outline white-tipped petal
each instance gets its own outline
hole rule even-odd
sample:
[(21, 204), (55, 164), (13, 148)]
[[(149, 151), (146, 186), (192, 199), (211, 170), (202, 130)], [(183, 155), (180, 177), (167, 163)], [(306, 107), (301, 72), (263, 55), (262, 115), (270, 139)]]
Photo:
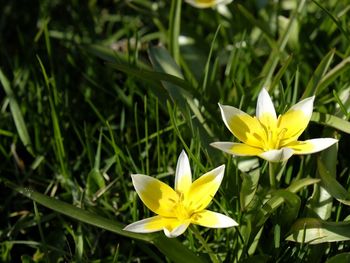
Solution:
[(246, 113), (232, 106), (224, 105), (219, 104), (221, 112), (222, 118), (226, 126), (236, 138), (237, 138), (242, 142), (249, 145), (258, 147), (261, 146), (261, 142), (266, 139), (266, 133), (258, 119), (249, 115)]
[(282, 162), (287, 160), (292, 156), (294, 152), (292, 149), (288, 148), (283, 148), (278, 150), (274, 150), (266, 151), (258, 156), (270, 162)]
[(333, 138), (318, 138), (316, 139), (312, 139), (304, 141), (298, 141), (293, 145), (287, 147), (291, 147), (294, 151), (294, 154), (309, 154), (318, 152), (323, 150), (329, 147), (338, 142), (338, 140)]
[(203, 210), (203, 211), (196, 213), (192, 220), (192, 223), (200, 225), (205, 227), (216, 228), (224, 228), (236, 226), (239, 224), (236, 221), (229, 217), (220, 213), (218, 213), (211, 211), (207, 210)]
[(154, 217), (147, 218), (133, 223), (126, 226), (123, 230), (138, 233), (149, 233), (159, 231), (163, 229), (163, 226), (162, 217), (158, 216), (154, 216)]
[(270, 116), (275, 119), (277, 119), (276, 112), (272, 101), (270, 96), (265, 88), (262, 88), (262, 89), (259, 94), (257, 102), (256, 111), (256, 117), (259, 119), (263, 118), (266, 113), (269, 117)]
[(192, 181), (192, 177), (191, 170), (188, 158), (185, 152), (186, 151), (182, 151), (178, 159), (175, 175), (175, 190), (178, 192), (183, 193), (187, 193), (191, 185)]
[(313, 111), (313, 107), (315, 96), (313, 96), (305, 99), (292, 106), (288, 111), (296, 111), (301, 110), (305, 115), (308, 119), (310, 119)]
[(210, 145), (227, 153), (237, 156), (255, 156), (260, 154), (264, 151), (259, 148), (247, 145), (247, 144), (240, 143), (224, 142), (215, 142), (210, 144)]
[(224, 4), (228, 4), (234, 0), (185, 0), (187, 3), (197, 8), (205, 8), (214, 7), (215, 5)]
[(170, 238), (174, 238), (184, 233), (188, 227), (190, 223), (191, 222), (185, 222), (187, 223), (183, 223), (174, 228), (170, 231), (166, 228), (164, 228), (164, 232), (167, 237)]
[(179, 197), (178, 195), (171, 187), (157, 179), (146, 175), (138, 174), (133, 174), (131, 175), (134, 187), (136, 191), (140, 198), (147, 207), (155, 213), (163, 216), (167, 216), (171, 217), (173, 214), (173, 208), (177, 201)]

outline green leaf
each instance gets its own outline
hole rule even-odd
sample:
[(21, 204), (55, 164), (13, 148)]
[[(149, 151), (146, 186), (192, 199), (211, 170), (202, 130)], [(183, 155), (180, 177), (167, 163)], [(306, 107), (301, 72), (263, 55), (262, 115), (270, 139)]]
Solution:
[(100, 171), (100, 166), (101, 148), (102, 132), (101, 130), (99, 137), (97, 151), (96, 151), (94, 167), (90, 172), (88, 175), (86, 188), (87, 194), (90, 197), (96, 193), (99, 190), (105, 187), (105, 181), (101, 172)]
[(0, 68), (0, 81), (9, 100), (9, 102), (10, 108), (15, 125), (20, 139), (28, 151), (30, 153), (34, 155), (32, 147), (32, 144), (23, 116), (17, 101), (14, 95), (9, 82), (5, 75), (4, 74)]
[(327, 263), (346, 263), (350, 262), (350, 253), (343, 253), (339, 254), (330, 258), (325, 262)]
[(179, 40), (181, 21), (181, 6), (182, 0), (172, 0), (171, 3), (170, 15), (169, 20), (169, 40), (168, 42), (170, 51), (175, 61), (178, 63), (180, 62), (180, 55)]
[(321, 159), (318, 159), (318, 171), (322, 182), (322, 186), (331, 194), (331, 196), (335, 198), (340, 202), (346, 205), (350, 205), (350, 193), (335, 179), (335, 175), (330, 173), (330, 172), (323, 163)]
[(350, 222), (328, 222), (320, 219), (314, 218), (303, 218), (297, 220), (293, 225), (289, 234), (286, 240), (292, 241), (300, 243), (317, 244), (328, 242), (333, 242), (346, 241), (350, 240)]
[(77, 220), (112, 232), (120, 235), (153, 244), (166, 256), (172, 261), (181, 263), (187, 260), (191, 262), (204, 262), (201, 258), (192, 253), (189, 249), (182, 245), (178, 240), (166, 238), (163, 234), (141, 234), (125, 231), (123, 229), (123, 225), (115, 220), (108, 219), (93, 213), (59, 200), (39, 193), (29, 188), (19, 187), (8, 181), (7, 180), (6, 185), (30, 199), (48, 208)]
[(327, 72), (320, 81), (318, 85), (318, 91), (320, 92), (323, 90), (348, 68), (350, 65), (350, 57), (348, 57), (344, 59), (338, 64), (333, 68)]
[(306, 88), (302, 96), (302, 99), (318, 94), (318, 88), (322, 78), (326, 73), (334, 56), (335, 50), (333, 49), (326, 54), (323, 58), (317, 67), (306, 87)]
[(332, 127), (339, 130), (344, 132), (350, 134), (350, 122), (347, 121), (333, 115), (322, 113), (317, 112), (313, 112), (311, 119), (311, 121), (327, 126)]
[(257, 189), (260, 176), (260, 171), (259, 169), (255, 169), (255, 170), (249, 173), (242, 173), (241, 175), (243, 178), (240, 194), (240, 200), (241, 206), (243, 210), (247, 209), (247, 208), (253, 199)]
[(287, 190), (281, 189), (282, 190), (277, 190), (271, 194), (273, 194), (273, 195), (262, 207), (257, 216), (258, 221), (257, 226), (262, 226), (274, 211), (285, 202), (288, 206), (288, 214), (286, 214), (286, 217), (290, 218), (291, 217), (296, 217), (298, 213), (300, 206), (300, 198), (296, 194), (291, 192)]
[[(197, 136), (197, 131), (199, 132), (200, 140), (206, 149), (211, 155), (215, 156), (218, 152), (208, 145), (212, 142), (211, 139), (214, 136), (212, 131), (206, 123), (204, 117), (199, 109), (194, 97), (190, 92), (191, 90), (193, 93), (193, 88), (187, 82), (183, 81), (187, 85), (178, 85), (182, 83), (177, 83), (166, 81), (162, 81), (163, 86), (167, 91), (172, 99), (179, 107), (182, 113), (188, 122), (195, 128), (193, 136)], [(150, 47), (149, 52), (150, 59), (155, 70), (161, 72), (177, 76), (183, 78), (182, 72), (178, 66), (172, 58), (169, 53), (165, 48), (159, 47)], [(192, 114), (197, 118), (193, 119)]]

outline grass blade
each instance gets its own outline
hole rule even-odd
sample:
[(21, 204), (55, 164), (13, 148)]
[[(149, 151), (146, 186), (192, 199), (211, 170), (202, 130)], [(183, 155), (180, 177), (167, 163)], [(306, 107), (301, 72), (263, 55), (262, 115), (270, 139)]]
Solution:
[(10, 108), (15, 125), (20, 139), (30, 154), (34, 155), (33, 149), (32, 148), (32, 144), (23, 116), (18, 103), (14, 95), (9, 82), (8, 80), (1, 69), (0, 70), (0, 81), (2, 85), (9, 100), (9, 102)]

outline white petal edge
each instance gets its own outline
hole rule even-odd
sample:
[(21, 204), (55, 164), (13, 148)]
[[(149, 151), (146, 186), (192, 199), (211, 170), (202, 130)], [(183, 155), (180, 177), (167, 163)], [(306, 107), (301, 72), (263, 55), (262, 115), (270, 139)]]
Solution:
[(218, 103), (219, 106), (221, 111), (222, 118), (226, 126), (231, 132), (233, 135), (233, 132), (230, 127), (228, 122), (233, 116), (242, 115), (246, 115), (250, 116), (248, 114), (232, 106), (224, 105)]
[(257, 102), (256, 111), (256, 116), (259, 120), (260, 118), (260, 117), (266, 113), (270, 114), (271, 115), (276, 119), (277, 119), (276, 112), (273, 103), (269, 94), (265, 88), (262, 88), (262, 89), (259, 94)]
[(288, 148), (283, 148), (278, 150), (274, 150), (266, 151), (258, 156), (270, 162), (282, 162), (288, 160), (294, 153), (294, 151), (292, 149)]
[(123, 230), (131, 232), (140, 233), (150, 233), (159, 231), (163, 229), (163, 226), (161, 225), (160, 224), (159, 228), (148, 229), (147, 230), (146, 225), (150, 225), (148, 224), (153, 223), (157, 220), (161, 220), (161, 217), (159, 216), (155, 216), (153, 217), (147, 218), (130, 224), (123, 228)]
[(313, 111), (313, 107), (315, 96), (313, 96), (305, 99), (292, 106), (288, 111), (301, 110), (306, 115), (308, 119), (310, 119)]
[(199, 8), (205, 8), (214, 7), (215, 5), (224, 4), (228, 4), (234, 0), (217, 0), (212, 2), (214, 3), (199, 3), (195, 0), (185, 0), (185, 2), (186, 2), (194, 7)]
[[(236, 145), (247, 145), (242, 143), (223, 142), (212, 142), (214, 143), (210, 143), (210, 147), (211, 146), (218, 149), (230, 154), (234, 156), (255, 156), (258, 154), (240, 154), (234, 153), (231, 149)], [(253, 146), (250, 147), (254, 148)]]
[(169, 229), (164, 228), (163, 231), (164, 229), (164, 234), (169, 238), (174, 238), (184, 233), (188, 227), (190, 223), (189, 222), (187, 223), (182, 224), (175, 228), (171, 231), (167, 230)]
[(229, 217), (223, 214), (207, 210), (204, 210), (208, 213), (210, 213), (210, 215), (215, 217), (217, 221), (217, 223), (215, 224), (201, 224), (195, 223), (197, 224), (205, 227), (214, 228), (226, 228), (231, 227), (238, 226), (238, 224), (236, 221)]
[[(184, 150), (183, 149), (178, 159), (175, 175), (175, 190), (178, 191), (181, 184), (182, 185), (188, 185), (188, 188), (184, 190), (188, 190), (192, 182), (191, 166), (190, 168), (190, 166), (188, 157)], [(185, 189), (180, 189), (183, 190)]]
[[(307, 143), (311, 143), (313, 145), (313, 149), (311, 151), (307, 152), (303, 152), (300, 154), (309, 154), (318, 152), (323, 150), (329, 147), (338, 142), (338, 140), (333, 138), (315, 138), (317, 139), (312, 139), (304, 141)], [(298, 154), (296, 151), (295, 154)]]
[(210, 147), (211, 146), (218, 149), (230, 154), (232, 154), (232, 152), (230, 150), (234, 144), (235, 143), (229, 142), (212, 142), (214, 143), (210, 143)]

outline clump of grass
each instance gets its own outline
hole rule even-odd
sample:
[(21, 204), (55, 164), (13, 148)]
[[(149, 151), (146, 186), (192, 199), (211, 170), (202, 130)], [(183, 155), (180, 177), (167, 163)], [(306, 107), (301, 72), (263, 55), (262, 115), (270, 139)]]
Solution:
[[(227, 230), (197, 229), (206, 244), (222, 262), (331, 262), (348, 258), (349, 174), (347, 152), (349, 126), (349, 45), (347, 13), (350, 7), (346, 2), (286, 1), (276, 3), (260, 1), (235, 1), (224, 7), (197, 9), (179, 0), (167, 1), (153, 1), (135, 0), (110, 3), (72, 1), (68, 5), (59, 1), (41, 1), (40, 7), (27, 8), (16, 2), (5, 3), (0, 21), (0, 75), (1, 111), (0, 115), (1, 201), (0, 255), (3, 262), (48, 262), (71, 261), (82, 262), (183, 261), (210, 261), (207, 249), (189, 232), (176, 239), (168, 239), (162, 234), (132, 234), (121, 230), (125, 225), (151, 215), (150, 211), (142, 205), (132, 187), (130, 173), (150, 174), (172, 185), (177, 158), (183, 148), (188, 153), (195, 178), (221, 164), (226, 164), (224, 181), (209, 209), (225, 213), (238, 221), (240, 226)], [(263, 86), (268, 87), (278, 112), (282, 113), (299, 100), (312, 95), (316, 96), (312, 121), (301, 138), (334, 137), (339, 139), (339, 144), (319, 154), (291, 158), (277, 177), (278, 190), (270, 189), (267, 163), (255, 158), (233, 158), (214, 149), (209, 144), (220, 139), (234, 140), (222, 122), (217, 102), (232, 105), (250, 114), (254, 114), (257, 95)]]

